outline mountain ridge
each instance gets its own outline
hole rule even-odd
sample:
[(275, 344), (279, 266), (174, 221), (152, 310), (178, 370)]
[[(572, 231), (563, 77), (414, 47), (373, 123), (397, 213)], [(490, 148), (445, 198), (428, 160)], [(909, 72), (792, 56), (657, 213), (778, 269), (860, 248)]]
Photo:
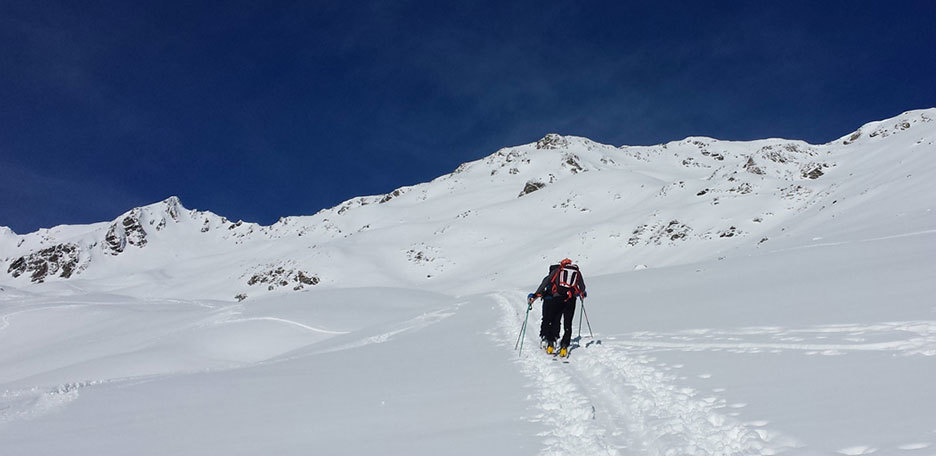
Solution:
[[(748, 141), (728, 141), (696, 136), (653, 146), (609, 146), (583, 137), (548, 134), (536, 142), (503, 148), (425, 183), (401, 187), (387, 194), (356, 197), (311, 215), (284, 217), (269, 226), (230, 220), (213, 212), (185, 209), (178, 197), (131, 209), (111, 221), (85, 225), (62, 225), (19, 236), (8, 229), (0, 231), (0, 284), (15, 286), (81, 279), (88, 285), (115, 281), (128, 273), (172, 278), (161, 284), (140, 279), (140, 292), (161, 294), (190, 283), (181, 278), (179, 263), (211, 263), (213, 290), (204, 290), (207, 296), (243, 299), (263, 286), (265, 292), (306, 289), (312, 286), (351, 286), (365, 283), (430, 285), (431, 279), (475, 269), (487, 261), (479, 250), (491, 249), (499, 255), (518, 255), (533, 261), (573, 256), (619, 272), (644, 263), (667, 264), (688, 262), (736, 248), (755, 248), (782, 235), (839, 203), (876, 195), (872, 188), (851, 190), (854, 171), (870, 160), (882, 162), (859, 170), (864, 180), (874, 181), (870, 173), (894, 172), (883, 165), (898, 151), (900, 174), (907, 168), (936, 174), (930, 167), (903, 165), (904, 161), (919, 161), (917, 150), (933, 150), (936, 108), (906, 112), (893, 118), (868, 123), (834, 141), (822, 145), (777, 138)], [(686, 242), (718, 243), (671, 253), (673, 247)], [(613, 240), (611, 253), (589, 240)], [(616, 265), (614, 252), (629, 257), (629, 266)], [(882, 186), (908, 185), (891, 177)], [(555, 230), (540, 226), (543, 219), (555, 224)], [(499, 281), (498, 274), (490, 272), (485, 281)], [(852, 173), (843, 177), (843, 166)]]

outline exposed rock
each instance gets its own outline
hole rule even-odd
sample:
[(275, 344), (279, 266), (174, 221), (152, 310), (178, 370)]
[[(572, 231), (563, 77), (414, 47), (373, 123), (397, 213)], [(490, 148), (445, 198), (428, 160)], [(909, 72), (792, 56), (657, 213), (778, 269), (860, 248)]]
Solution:
[(673, 220), (661, 231), (672, 241), (686, 238), (692, 230), (689, 226), (681, 223), (677, 220)]
[(536, 149), (549, 149), (553, 150), (568, 147), (569, 143), (568, 140), (559, 135), (554, 133), (550, 133), (545, 136), (536, 143)]
[(854, 132), (849, 138), (844, 141), (843, 142), (844, 146), (852, 143), (859, 139), (862, 133), (859, 129), (858, 131)]
[(721, 238), (725, 238), (737, 236), (743, 234), (739, 229), (734, 226), (731, 226), (731, 227), (727, 229), (720, 232), (719, 233), (719, 237)]
[(122, 231), (118, 231), (119, 227), (116, 223), (111, 225), (106, 234), (104, 241), (103, 249), (107, 252), (113, 255), (117, 255), (123, 251), (126, 244), (126, 241)]
[(267, 290), (271, 291), (277, 288), (293, 285), (292, 289), (296, 291), (303, 289), (306, 286), (313, 286), (318, 284), (321, 280), (317, 276), (301, 270), (278, 266), (269, 270), (253, 274), (246, 284), (252, 286), (260, 284), (267, 284)]
[(753, 191), (753, 187), (748, 183), (744, 182), (735, 187), (729, 189), (728, 192), (742, 194), (742, 195), (751, 193)]
[(398, 188), (392, 192), (388, 193), (381, 198), (378, 202), (380, 204), (386, 203), (392, 199), (401, 195), (406, 191), (402, 188)]
[(640, 241), (641, 237), (647, 229), (648, 225), (642, 224), (637, 227), (632, 233), (631, 237), (628, 241), (628, 245), (632, 246), (636, 246)]
[(116, 255), (124, 251), (128, 244), (142, 247), (146, 245), (147, 241), (147, 234), (141, 221), (142, 211), (137, 207), (127, 215), (111, 224), (105, 236), (103, 247), (104, 251), (112, 255)]
[(351, 209), (368, 205), (372, 203), (378, 203), (382, 197), (373, 196), (371, 197), (360, 197), (349, 200), (343, 203), (338, 209), (337, 213), (340, 215)]
[(131, 214), (123, 219), (122, 223), (126, 240), (128, 244), (143, 247), (147, 242), (146, 238), (147, 234), (144, 229), (141, 223), (139, 210), (135, 210), (131, 212)]
[(752, 157), (749, 157), (744, 166), (744, 169), (751, 173), (759, 175), (763, 175), (766, 173), (761, 168), (757, 166)]
[(790, 185), (790, 186), (779, 189), (780, 194), (779, 194), (781, 198), (791, 200), (798, 199), (802, 199), (806, 197), (813, 192), (809, 189), (799, 185)]
[(407, 251), (407, 256), (409, 261), (417, 263), (431, 262), (435, 259), (430, 256), (425, 252), (420, 250), (411, 249)]
[(525, 185), (523, 189), (518, 196), (518, 198), (538, 190), (546, 186), (547, 185), (543, 183), (538, 181), (528, 181)]
[(166, 205), (166, 212), (173, 221), (179, 221), (179, 213), (180, 201), (177, 196), (172, 196), (163, 201)]
[(573, 154), (567, 154), (564, 161), (563, 166), (568, 166), (573, 174), (585, 171), (585, 170), (579, 163), (579, 157)]
[(631, 246), (635, 246), (639, 244), (644, 234), (649, 232), (650, 234), (647, 238), (646, 245), (662, 245), (667, 239), (671, 243), (680, 240), (686, 240), (693, 229), (677, 220), (672, 220), (666, 224), (655, 223), (652, 227), (646, 224), (641, 225), (636, 228), (627, 243)]
[(301, 283), (307, 285), (317, 285), (321, 280), (316, 276), (308, 276), (302, 271), (298, 271), (297, 276), (297, 280)]
[(31, 273), (31, 282), (42, 283), (46, 278), (57, 276), (64, 278), (69, 278), (77, 271), (79, 262), (79, 248), (76, 244), (67, 243), (53, 246), (19, 258), (12, 262), (7, 272), (14, 277), (18, 277), (26, 273)]
[(465, 163), (460, 164), (451, 174), (455, 175), (460, 174), (468, 170), (473, 165), (469, 162), (465, 162)]
[(821, 170), (821, 166), (817, 166), (807, 172), (805, 170), (802, 175), (804, 178), (815, 179), (816, 179), (820, 177), (825, 173)]

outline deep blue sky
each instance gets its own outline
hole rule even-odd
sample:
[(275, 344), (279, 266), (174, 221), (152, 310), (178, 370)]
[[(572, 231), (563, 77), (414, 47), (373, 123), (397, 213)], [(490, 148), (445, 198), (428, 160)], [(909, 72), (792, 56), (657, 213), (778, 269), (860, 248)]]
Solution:
[(269, 224), (281, 216), (310, 214), (355, 196), (378, 194), (431, 179), (504, 146), (533, 142), (549, 132), (585, 136), (608, 144), (654, 144), (696, 135), (739, 140), (781, 136), (823, 143), (850, 132), (866, 122), (936, 105), (936, 2), (787, 1), (783, 2), (571, 2), (367, 2), (347, 1), (245, 2), (36, 1), (0, 1), (0, 223), (22, 233), (58, 224), (108, 221), (128, 209), (178, 194), (186, 207), (211, 210), (227, 217)]

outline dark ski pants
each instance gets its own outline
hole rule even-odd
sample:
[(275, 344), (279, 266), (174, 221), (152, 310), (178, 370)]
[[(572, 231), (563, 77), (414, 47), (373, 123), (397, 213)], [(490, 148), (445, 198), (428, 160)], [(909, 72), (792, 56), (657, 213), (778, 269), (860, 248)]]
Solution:
[(541, 327), (540, 336), (548, 342), (554, 344), (559, 339), (560, 325), (560, 320), (562, 320), (563, 326), (563, 335), (560, 344), (561, 347), (568, 347), (571, 341), (572, 327), (572, 320), (574, 315), (576, 304), (576, 297), (568, 298), (562, 296), (552, 296), (544, 298), (543, 305), (543, 317)]

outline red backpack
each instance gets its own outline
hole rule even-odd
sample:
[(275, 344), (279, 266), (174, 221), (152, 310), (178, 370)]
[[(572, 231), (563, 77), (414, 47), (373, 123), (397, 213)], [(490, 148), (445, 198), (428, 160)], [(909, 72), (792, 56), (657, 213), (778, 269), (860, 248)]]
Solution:
[(571, 263), (571, 260), (565, 259), (554, 269), (550, 278), (551, 288), (552, 295), (564, 295), (568, 298), (572, 298), (580, 294), (579, 285), (579, 280), (580, 274), (578, 266)]

